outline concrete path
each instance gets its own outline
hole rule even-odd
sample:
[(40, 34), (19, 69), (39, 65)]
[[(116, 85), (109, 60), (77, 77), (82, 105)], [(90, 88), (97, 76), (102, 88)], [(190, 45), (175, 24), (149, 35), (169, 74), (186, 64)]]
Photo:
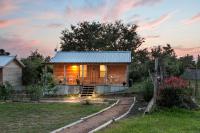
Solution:
[(59, 132), (60, 133), (87, 133), (92, 130), (103, 124), (108, 121), (114, 118), (116, 118), (127, 112), (132, 103), (133, 103), (134, 99), (133, 97), (129, 98), (120, 98), (120, 100), (118, 104), (107, 110), (97, 115), (84, 120), (84, 121), (73, 126), (65, 129)]

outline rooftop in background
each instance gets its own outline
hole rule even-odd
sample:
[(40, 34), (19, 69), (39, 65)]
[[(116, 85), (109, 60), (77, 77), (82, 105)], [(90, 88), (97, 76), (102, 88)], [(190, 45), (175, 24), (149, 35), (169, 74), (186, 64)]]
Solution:
[(131, 51), (71, 51), (67, 52), (63, 51), (58, 51), (55, 56), (50, 60), (50, 63), (131, 63)]
[(184, 79), (191, 80), (196, 80), (194, 79), (200, 80), (200, 69), (186, 69), (182, 76)]
[(24, 66), (24, 64), (16, 58), (16, 56), (0, 55), (0, 68), (2, 68), (14, 60), (16, 60), (23, 68)]

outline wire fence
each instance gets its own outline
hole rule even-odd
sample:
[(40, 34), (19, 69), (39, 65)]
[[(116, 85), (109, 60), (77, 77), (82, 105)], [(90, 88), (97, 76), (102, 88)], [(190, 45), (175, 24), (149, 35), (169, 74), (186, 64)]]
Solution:
[(196, 98), (200, 99), (200, 80), (189, 80), (189, 86), (194, 89), (195, 89), (195, 94)]

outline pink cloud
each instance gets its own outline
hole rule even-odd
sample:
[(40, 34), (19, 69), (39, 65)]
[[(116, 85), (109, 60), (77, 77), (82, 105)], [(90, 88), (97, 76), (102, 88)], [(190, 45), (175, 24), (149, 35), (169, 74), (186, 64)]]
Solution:
[(170, 19), (172, 15), (171, 13), (166, 13), (168, 14), (165, 14), (156, 19), (151, 21), (144, 24), (141, 24), (140, 27), (141, 30), (150, 29), (154, 28), (160, 25)]
[(110, 10), (109, 9), (108, 14), (103, 17), (104, 22), (105, 21), (111, 19), (111, 20), (116, 19), (117, 19), (126, 12), (130, 10), (131, 9), (141, 6), (149, 5), (153, 5), (162, 1), (163, 0), (117, 0), (114, 6), (112, 6)]
[(44, 47), (42, 46), (42, 42), (41, 42), (38, 40), (28, 40), (22, 39), (22, 38), (18, 36), (2, 37), (0, 35), (1, 48), (2, 48), (11, 53), (11, 55), (18, 55), (20, 57), (25, 57), (31, 54), (29, 53), (34, 50), (39, 49), (41, 53), (45, 55), (49, 55), (52, 54), (53, 49), (52, 49), (49, 47)]
[(18, 6), (13, 2), (15, 1), (9, 0), (1, 0), (0, 3), (0, 15), (5, 15), (10, 13), (18, 9)]
[(200, 55), (200, 47), (195, 47), (197, 48), (174, 48), (175, 52), (179, 58), (180, 57), (187, 55), (187, 54), (192, 55), (195, 57), (193, 58), (197, 58), (198, 55)]
[(25, 22), (25, 19), (12, 19), (8, 20), (0, 20), (0, 28), (4, 28), (14, 25), (20, 24)]
[(183, 23), (186, 24), (191, 24), (196, 22), (200, 22), (200, 12), (198, 13), (190, 18), (190, 19), (184, 21)]
[[(66, 14), (67, 18), (71, 18), (77, 20), (92, 19), (99, 19), (103, 21), (110, 21), (117, 20), (126, 12), (137, 7), (142, 6), (151, 6), (162, 1), (163, 0), (117, 0), (115, 1), (104, 1), (104, 3), (96, 7), (92, 6), (83, 7), (75, 8), (71, 6), (69, 6), (73, 4), (68, 4), (68, 6), (66, 8)], [(90, 4), (89, 2), (88, 4)]]

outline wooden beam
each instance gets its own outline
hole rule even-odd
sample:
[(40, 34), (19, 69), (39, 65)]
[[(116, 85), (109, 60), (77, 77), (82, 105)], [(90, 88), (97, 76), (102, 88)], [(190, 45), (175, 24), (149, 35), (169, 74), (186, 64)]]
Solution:
[(64, 82), (66, 85), (66, 65), (64, 63)]
[(106, 68), (105, 74), (104, 81), (107, 86), (107, 65), (105, 65), (105, 70)]
[(126, 81), (128, 87), (129, 85), (129, 80), (128, 82), (129, 72), (129, 66), (127, 64), (126, 69)]
[(82, 63), (82, 85), (84, 81), (84, 65)]

